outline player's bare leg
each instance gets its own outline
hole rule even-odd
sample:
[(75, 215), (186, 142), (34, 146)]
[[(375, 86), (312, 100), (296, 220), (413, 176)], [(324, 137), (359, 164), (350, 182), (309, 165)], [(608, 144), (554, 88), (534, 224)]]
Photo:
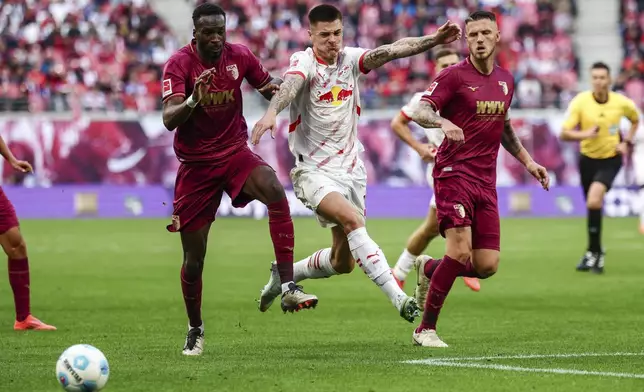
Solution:
[(8, 258), (8, 267), (9, 281), (13, 292), (16, 315), (16, 320), (14, 326), (14, 330), (56, 330), (55, 326), (47, 325), (30, 314), (30, 280), (27, 250), (25, 241), (20, 231), (19, 227), (13, 227), (0, 235), (0, 243), (4, 251)]
[(202, 289), (202, 275), (207, 247), (208, 235), (211, 224), (209, 223), (194, 231), (180, 231), (184, 257), (181, 272), (181, 283), (184, 301), (189, 321), (188, 330), (183, 351), (183, 355), (193, 356), (197, 356), (202, 354), (204, 347), (204, 327), (201, 315)]
[(577, 266), (577, 271), (591, 271), (597, 273), (603, 273), (604, 267), (604, 253), (601, 244), (602, 214), (603, 203), (604, 197), (607, 191), (607, 187), (602, 183), (595, 181), (590, 186), (586, 196), (586, 202), (588, 214), (587, 218), (588, 236), (588, 247), (586, 252)]
[[(419, 308), (422, 311), (424, 307), (424, 302), (425, 294), (428, 289), (429, 282), (425, 279), (423, 274), (418, 274), (421, 263), (431, 257), (428, 256), (416, 256), (422, 254), (432, 240), (440, 235), (436, 208), (432, 203), (428, 214), (424, 221), (408, 240), (407, 247), (401, 255), (392, 271), (401, 288), (403, 288), (406, 278), (410, 270), (416, 266), (417, 272), (417, 276), (416, 299), (422, 298), (423, 300), (418, 302)], [(463, 277), (464, 283), (473, 291), (480, 291), (480, 283), (478, 279), (474, 277)], [(423, 293), (419, 296), (418, 292)]]
[(436, 208), (431, 206), (427, 215), (421, 224), (408, 239), (406, 247), (398, 259), (392, 271), (393, 274), (400, 287), (403, 288), (407, 277), (414, 265), (416, 258), (421, 255), (434, 238), (439, 237), (438, 224), (436, 213)]
[[(370, 238), (367, 232), (362, 215), (355, 208), (344, 196), (337, 192), (331, 192), (323, 198), (319, 204), (316, 212), (328, 220), (334, 222), (342, 228), (346, 236), (347, 245), (342, 244), (341, 251), (348, 245), (349, 250), (353, 259), (365, 273), (388, 297), (404, 319), (411, 322), (419, 315), (416, 302), (412, 297), (407, 296), (397, 284), (385, 257), (379, 246)], [(347, 264), (344, 268), (353, 269), (352, 264)], [(339, 264), (335, 268), (342, 268)]]
[[(301, 286), (297, 286), (294, 281), (293, 272), (294, 230), (290, 210), (284, 189), (271, 167), (267, 166), (259, 166), (253, 169), (245, 183), (242, 192), (261, 202), (267, 206), (269, 219), (269, 228), (276, 258), (274, 266), (280, 281), (282, 297), (281, 305), (283, 312), (292, 312), (315, 307), (319, 299), (314, 295), (305, 293)], [(275, 297), (267, 303), (268, 298), (260, 299), (260, 310), (268, 308)]]

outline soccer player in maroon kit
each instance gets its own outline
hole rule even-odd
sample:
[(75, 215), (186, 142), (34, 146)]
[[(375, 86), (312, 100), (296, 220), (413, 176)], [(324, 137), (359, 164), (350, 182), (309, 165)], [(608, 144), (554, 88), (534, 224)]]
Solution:
[(547, 191), (550, 179), (545, 168), (536, 163), (521, 144), (510, 123), (509, 110), (514, 90), (514, 79), (511, 73), (495, 64), (495, 56), (500, 36), (494, 13), (477, 10), (466, 19), (466, 37), (470, 54), (465, 60), (441, 72), (413, 111), (412, 120), (426, 128), (442, 128), (446, 138), (439, 148), (433, 173), (437, 203), (437, 212), (440, 232), (446, 239), (446, 254), (440, 261), (427, 257), (418, 267), (421, 278), (430, 280), (422, 322), (414, 332), (412, 340), (414, 344), (429, 347), (448, 347), (436, 334), (436, 324), (440, 310), (456, 278), (460, 276), (485, 279), (493, 275), (498, 269), (500, 248), (500, 227), (496, 188), (496, 171), (498, 150), (501, 145), (525, 166)]
[[(26, 244), (19, 227), (19, 222), (14, 207), (0, 187), (0, 243), (8, 259), (9, 281), (13, 292), (16, 315), (14, 330), (56, 330), (56, 327), (44, 323), (31, 315), (30, 310), (30, 282), (29, 267)], [(6, 144), (2, 137), (0, 137), (0, 155), (8, 161), (13, 168), (27, 174), (33, 171), (32, 166), (27, 162), (16, 159)]]
[(272, 78), (246, 46), (226, 42), (226, 15), (222, 8), (213, 4), (205, 3), (195, 8), (192, 16), (194, 25), (192, 42), (181, 49), (168, 60), (163, 73), (163, 122), (168, 130), (175, 130), (174, 149), (181, 164), (176, 177), (172, 222), (167, 228), (172, 232), (180, 232), (184, 255), (181, 273), (181, 282), (189, 323), (183, 355), (199, 355), (203, 352), (204, 330), (201, 316), (202, 274), (209, 230), (214, 219), (224, 191), (231, 197), (234, 207), (243, 207), (253, 200), (259, 200), (268, 207), (269, 225), (282, 287), (282, 308), (285, 312), (314, 307), (317, 303), (317, 297), (305, 293), (293, 281), (294, 230), (286, 195), (273, 169), (249, 149), (247, 127), (243, 114), (241, 84), (244, 78), (269, 100), (281, 81)]

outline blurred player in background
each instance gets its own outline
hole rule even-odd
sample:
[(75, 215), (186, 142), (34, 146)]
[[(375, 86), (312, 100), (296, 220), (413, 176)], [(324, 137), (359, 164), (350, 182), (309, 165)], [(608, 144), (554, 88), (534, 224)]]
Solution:
[[(428, 185), (433, 188), (432, 171), (437, 150), (444, 138), (444, 134), (440, 128), (434, 129), (424, 129), (429, 143), (421, 143), (414, 137), (409, 126), (412, 114), (411, 110), (421, 99), (424, 93), (417, 93), (412, 98), (410, 102), (402, 108), (398, 115), (391, 121), (391, 127), (400, 139), (413, 148), (428, 165), (426, 171)], [(403, 289), (406, 278), (413, 267), (417, 257), (422, 254), (433, 239), (440, 235), (438, 225), (435, 194), (433, 195), (430, 204), (429, 213), (423, 222), (409, 238), (407, 244), (392, 271), (399, 285)], [(435, 54), (435, 68), (437, 74), (460, 61), (459, 55), (451, 49), (442, 49)], [(465, 284), (475, 291), (480, 291), (480, 284), (477, 278), (464, 277)], [(419, 303), (419, 307), (422, 311), (425, 303)], [(421, 287), (418, 289), (427, 291), (427, 287)]]
[(170, 58), (164, 69), (163, 82), (163, 122), (168, 130), (176, 130), (174, 144), (175, 152), (181, 164), (176, 177), (173, 218), (168, 231), (180, 232), (184, 255), (181, 277), (181, 282), (189, 323), (183, 355), (199, 355), (203, 352), (204, 328), (201, 316), (202, 274), (209, 230), (218, 208), (224, 191), (231, 197), (234, 207), (242, 207), (256, 198), (268, 207), (270, 232), (276, 257), (283, 311), (294, 311), (315, 306), (318, 298), (303, 292), (293, 281), (293, 264), (294, 232), (288, 202), (283, 188), (271, 167), (249, 149), (247, 127), (243, 114), (241, 84), (244, 78), (269, 100), (281, 81), (273, 79), (247, 47), (226, 42), (226, 15), (219, 6), (204, 2), (193, 11), (194, 39)]
[[(343, 46), (343, 20), (341, 12), (331, 5), (318, 5), (309, 12), (310, 34), (312, 48), (293, 54), (281, 88), (272, 100), (269, 109), (253, 130), (252, 141), (256, 144), (266, 130), (275, 131), (277, 114), (290, 105), (289, 145), (297, 163), (291, 174), (296, 195), (309, 208), (315, 212), (322, 227), (332, 227), (332, 247), (320, 250), (295, 264), (294, 275), (296, 282), (309, 278), (324, 278), (339, 274), (352, 272), (356, 262), (371, 280), (382, 289), (403, 318), (411, 322), (419, 314), (414, 297), (407, 296), (397, 284), (383, 253), (367, 232), (365, 225), (366, 171), (360, 156), (363, 148), (357, 137), (357, 128), (360, 111), (359, 77), (395, 59), (412, 56), (424, 52), (437, 45), (452, 42), (461, 35), (460, 27), (448, 22), (432, 35), (404, 39), (371, 50)], [(277, 276), (274, 268), (269, 281), (262, 291), (259, 307), (261, 311), (266, 311), (278, 293)]]
[[(30, 278), (29, 265), (26, 244), (19, 227), (19, 222), (14, 207), (0, 187), (0, 243), (8, 259), (9, 282), (13, 292), (16, 315), (14, 330), (56, 330), (55, 326), (47, 325), (30, 314)], [(33, 171), (32, 166), (26, 161), (17, 160), (5, 143), (4, 139), (0, 135), (0, 155), (15, 169), (22, 173), (29, 173)]]
[(640, 234), (644, 234), (644, 131), (640, 128), (644, 128), (644, 124), (640, 121), (639, 125), (640, 129), (637, 133), (634, 141), (633, 156), (633, 165), (635, 172), (636, 183), (639, 189), (638, 192), (640, 220), (639, 225)]
[(550, 184), (546, 168), (537, 164), (522, 145), (511, 125), (509, 111), (514, 91), (514, 79), (511, 73), (495, 64), (495, 57), (500, 35), (494, 14), (486, 11), (478, 11), (471, 14), (466, 21), (466, 36), (470, 54), (467, 59), (441, 72), (425, 93), (420, 102), (411, 110), (412, 120), (425, 128), (442, 128), (446, 138), (439, 148), (433, 172), (439, 230), (446, 239), (446, 254), (440, 261), (424, 255), (415, 261), (419, 279), (429, 286), (429, 291), (416, 300), (425, 302), (422, 324), (413, 333), (412, 340), (414, 344), (429, 347), (448, 347), (436, 334), (436, 325), (440, 310), (456, 278), (460, 276), (484, 278), (492, 276), (498, 269), (500, 249), (500, 226), (496, 188), (497, 158), (500, 145), (521, 162), (532, 175), (540, 181), (546, 190)]
[[(623, 158), (632, 144), (638, 127), (639, 115), (635, 103), (624, 95), (610, 91), (611, 82), (610, 69), (605, 63), (597, 62), (591, 66), (591, 78), (592, 90), (579, 93), (569, 104), (560, 139), (566, 141), (580, 141), (579, 167), (582, 186), (587, 208), (587, 221), (588, 243), (587, 250), (576, 267), (578, 271), (591, 271), (597, 273), (604, 273), (604, 251), (601, 244), (602, 216), (604, 196), (610, 189), (623, 164)], [(619, 126), (624, 116), (631, 122), (631, 128), (624, 139), (621, 134)]]

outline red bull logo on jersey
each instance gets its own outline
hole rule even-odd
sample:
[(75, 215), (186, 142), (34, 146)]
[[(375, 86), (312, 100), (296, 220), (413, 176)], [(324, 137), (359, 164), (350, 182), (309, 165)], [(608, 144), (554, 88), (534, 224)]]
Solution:
[(344, 89), (337, 85), (332, 87), (330, 91), (320, 95), (318, 97), (319, 102), (327, 103), (331, 103), (333, 106), (337, 106), (341, 105), (344, 101), (348, 100), (353, 94), (353, 90)]
[(205, 106), (211, 106), (218, 105), (227, 104), (235, 102), (234, 89), (224, 91), (208, 92), (203, 98), (200, 103), (200, 105)]

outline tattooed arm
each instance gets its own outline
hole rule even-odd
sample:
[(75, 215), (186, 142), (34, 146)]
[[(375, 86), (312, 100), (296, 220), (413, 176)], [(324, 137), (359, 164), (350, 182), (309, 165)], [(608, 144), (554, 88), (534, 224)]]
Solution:
[(262, 136), (266, 131), (271, 130), (271, 134), (274, 138), (274, 133), (276, 129), (276, 121), (277, 115), (289, 105), (296, 97), (298, 93), (304, 85), (306, 79), (298, 73), (287, 73), (279, 89), (274, 95), (270, 102), (269, 107), (264, 115), (256, 124), (253, 129), (251, 136), (251, 143), (255, 145), (258, 144)]
[(298, 74), (293, 73), (291, 74), (287, 74), (279, 89), (275, 94), (271, 100), (267, 113), (270, 112), (276, 116), (278, 114), (288, 106), (295, 98), (302, 87), (304, 86), (305, 78)]
[(422, 100), (413, 107), (413, 111), (412, 120), (422, 127), (425, 128), (441, 128), (444, 119), (439, 116), (434, 110), (432, 106), (427, 100)]
[(442, 26), (433, 34), (421, 37), (412, 37), (404, 38), (390, 44), (384, 45), (367, 52), (363, 60), (362, 66), (364, 70), (372, 70), (380, 67), (390, 61), (411, 56), (422, 53), (438, 45), (450, 43), (459, 38), (461, 34), (461, 30), (459, 26), (451, 22), (447, 22)]
[(524, 147), (518, 137), (514, 131), (512, 126), (510, 120), (505, 120), (505, 124), (504, 129), (502, 136), (501, 143), (504, 148), (525, 166), (533, 162), (533, 159)]

